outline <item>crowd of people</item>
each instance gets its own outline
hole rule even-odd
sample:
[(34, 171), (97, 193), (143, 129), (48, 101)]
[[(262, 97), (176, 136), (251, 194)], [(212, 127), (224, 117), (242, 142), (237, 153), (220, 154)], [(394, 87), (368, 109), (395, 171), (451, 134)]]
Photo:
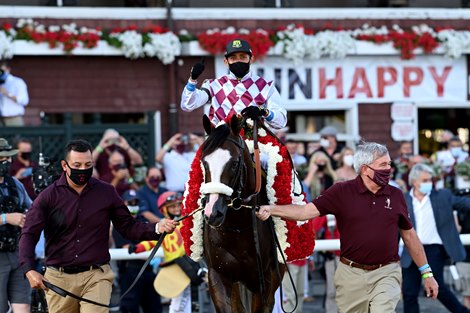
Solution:
[[(175, 133), (158, 151), (154, 165), (148, 167), (142, 180), (136, 179), (136, 166), (144, 162), (136, 147), (115, 129), (108, 129), (94, 148), (85, 139), (73, 140), (66, 145), (60, 165), (61, 176), (38, 194), (35, 189), (33, 175), (39, 165), (31, 160), (32, 144), (26, 139), (17, 140), (14, 147), (0, 137), (0, 173), (1, 209), (0, 220), (0, 311), (30, 312), (30, 287), (44, 290), (49, 312), (107, 312), (115, 275), (122, 291), (127, 290), (144, 261), (128, 260), (119, 262), (116, 271), (110, 267), (108, 249), (112, 247), (127, 248), (131, 254), (149, 249), (164, 232), (172, 234), (163, 243), (165, 253), (163, 266), (148, 266), (134, 290), (123, 298), (120, 304), (121, 312), (162, 312), (161, 299), (155, 289), (171, 296), (171, 312), (192, 312), (195, 295), (192, 288), (204, 280), (204, 264), (189, 264), (187, 275), (190, 279), (179, 284), (154, 285), (158, 280), (157, 267), (170, 273), (167, 277), (184, 277), (171, 270), (175, 262), (188, 262), (183, 249), (176, 219), (181, 213), (181, 198), (196, 151), (203, 143), (205, 137), (190, 133)], [(464, 193), (469, 191), (462, 180), (470, 158), (460, 138), (452, 135), (443, 149), (425, 157), (414, 153), (412, 142), (402, 142), (394, 161), (386, 147), (377, 143), (362, 142), (356, 146), (347, 146), (337, 140), (338, 130), (329, 124), (319, 131), (321, 140), (313, 145), (289, 140), (284, 141), (302, 181), (308, 205), (270, 205), (261, 207), (257, 217), (264, 220), (273, 215), (295, 220), (314, 219), (314, 228), (318, 239), (340, 239), (342, 250), (321, 252), (326, 283), (325, 312), (393, 312), (402, 296), (405, 312), (420, 312), (417, 300), (422, 284), (428, 297), (439, 300), (450, 312), (468, 312), (470, 307), (470, 272), (468, 268), (469, 257), (459, 238), (459, 232), (469, 231), (470, 199)], [(249, 44), (242, 40), (233, 40), (227, 46), (224, 62), (230, 73), (218, 79), (206, 81), (197, 89), (197, 80), (204, 71), (204, 62), (194, 65), (182, 94), (181, 108), (190, 112), (211, 100), (210, 119), (215, 125), (234, 112), (253, 118), (263, 118), (271, 128), (279, 130), (286, 126), (287, 116), (274, 85), (249, 71), (254, 58)], [(297, 313), (302, 311), (302, 301), (310, 295), (305, 287), (311, 259), (287, 264), (294, 276), (299, 302)], [(461, 304), (444, 280), (444, 268), (447, 264), (457, 264), (465, 303)], [(61, 286), (83, 299), (63, 298), (53, 290), (53, 286)], [(292, 303), (294, 293), (288, 281), (283, 280), (285, 304)], [(232, 93), (235, 89), (243, 93), (243, 97), (222, 97), (221, 92)], [(45, 245), (45, 255), (38, 255), (34, 250), (40, 245)], [(244, 102), (248, 97), (261, 103), (249, 106)], [(254, 83), (265, 87), (256, 91), (250, 88)], [(397, 234), (402, 238), (405, 247), (400, 249)], [(169, 285), (178, 286), (178, 293), (168, 289)], [(45, 260), (45, 270), (37, 265)]]

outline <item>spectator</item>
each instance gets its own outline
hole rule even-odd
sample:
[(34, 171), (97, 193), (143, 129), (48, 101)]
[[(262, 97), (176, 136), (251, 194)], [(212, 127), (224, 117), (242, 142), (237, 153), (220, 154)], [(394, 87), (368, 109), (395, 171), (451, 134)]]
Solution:
[(0, 312), (7, 312), (10, 304), (14, 313), (30, 313), (30, 299), (31, 291), (20, 267), (18, 255), (18, 242), (21, 230), (25, 222), (25, 212), (31, 205), (31, 200), (27, 194), (22, 184), (15, 178), (8, 174), (11, 161), (11, 157), (17, 154), (18, 150), (13, 149), (4, 138), (0, 138), (0, 216), (1, 220), (0, 227)]
[(332, 186), (336, 179), (336, 175), (333, 169), (331, 164), (330, 159), (323, 151), (318, 151), (313, 154), (310, 160), (309, 165), (308, 173), (304, 180), (304, 184), (309, 188), (310, 192), (310, 196), (314, 199), (319, 196), (322, 192)]
[[(93, 169), (92, 147), (87, 141), (79, 139), (70, 141), (65, 148), (64, 158), (61, 162), (63, 172), (61, 177), (39, 194), (27, 215), (27, 219), (20, 238), (20, 262), (32, 288), (45, 289), (49, 313), (70, 312), (108, 312), (108, 308), (98, 306), (69, 297), (63, 297), (46, 288), (43, 281), (47, 281), (90, 300), (108, 305), (111, 297), (111, 290), (114, 274), (109, 265), (110, 257), (109, 253), (110, 223), (127, 239), (136, 240), (157, 239), (162, 232), (172, 232), (177, 225), (175, 221), (164, 219), (157, 224), (139, 222), (134, 219), (114, 188), (108, 184), (91, 177)], [(43, 229), (46, 241), (46, 272), (44, 276), (35, 270), (35, 246)]]
[(96, 175), (98, 178), (105, 177), (110, 174), (111, 170), (109, 166), (109, 158), (112, 152), (117, 151), (123, 155), (126, 167), (132, 176), (134, 175), (134, 165), (138, 165), (143, 163), (141, 155), (134, 149), (132, 147), (124, 137), (120, 135), (118, 131), (114, 129), (107, 129), (104, 133), (98, 145), (93, 152), (93, 159), (95, 163)]
[(437, 163), (440, 164), (443, 170), (444, 174), (445, 187), (452, 189), (452, 190), (456, 188), (455, 183), (455, 173), (454, 171), (455, 165), (465, 161), (469, 156), (468, 152), (464, 151), (462, 142), (458, 136), (453, 136), (448, 142), (447, 146), (447, 150), (441, 151), (437, 153)]
[(161, 170), (156, 167), (149, 167), (146, 174), (145, 180), (145, 184), (137, 191), (137, 195), (140, 201), (140, 214), (146, 219), (150, 222), (154, 223), (159, 221), (163, 216), (163, 215), (157, 206), (157, 202), (158, 198), (162, 193), (168, 190), (160, 185), (163, 179), (162, 175)]
[[(148, 265), (136, 284), (121, 300), (120, 307), (121, 313), (140, 313), (142, 308), (142, 313), (162, 313), (162, 307), (160, 295), (154, 290), (153, 283), (156, 276), (151, 265)], [(146, 260), (117, 260), (119, 277), (118, 278), (121, 293), (127, 291), (143, 266)], [(146, 222), (146, 220), (139, 215), (139, 199), (135, 190), (128, 190), (121, 196), (125, 204), (136, 220)], [(112, 234), (116, 248), (129, 248), (130, 244), (137, 244), (139, 241), (132, 241), (124, 239), (113, 227)]]
[(339, 157), (338, 163), (338, 167), (335, 172), (336, 176), (336, 182), (345, 181), (350, 180), (356, 178), (357, 174), (354, 170), (353, 165), (354, 150), (352, 148), (348, 147), (344, 147), (341, 151)]
[(411, 170), (409, 177), (409, 184), (413, 187), (405, 196), (411, 220), (416, 230), (419, 239), (423, 245), (429, 262), (429, 266), (419, 266), (413, 262), (408, 248), (404, 249), (401, 259), (403, 278), (403, 303), (405, 312), (419, 312), (418, 297), (422, 280), (431, 273), (439, 285), (438, 300), (451, 312), (470, 312), (458, 300), (444, 282), (443, 271), (444, 266), (449, 259), (456, 263), (465, 259), (465, 250), (460, 240), (454, 219), (453, 209), (461, 212), (470, 211), (470, 198), (454, 196), (448, 189), (433, 190), (432, 178), (433, 172), (432, 168), (424, 164), (416, 164)]
[(189, 177), (189, 173), (192, 162), (195, 156), (194, 145), (198, 145), (202, 144), (202, 140), (200, 137), (193, 134), (185, 134), (177, 133), (171, 137), (168, 141), (156, 155), (156, 162), (163, 164), (163, 171), (165, 176), (166, 188), (171, 191), (179, 192), (183, 192), (185, 188), (185, 184)]
[(331, 164), (334, 171), (338, 166), (337, 161), (338, 163), (340, 153), (343, 147), (337, 141), (337, 137), (338, 130), (333, 126), (326, 126), (320, 130), (320, 137), (321, 135), (320, 145), (321, 147), (317, 150), (325, 153), (330, 159)]
[[(335, 184), (306, 206), (302, 205), (263, 205), (256, 216), (265, 221), (271, 215), (293, 220), (307, 220), (322, 215), (331, 214), (335, 215), (341, 238), (341, 256), (335, 276), (336, 302), (340, 312), (394, 312), (401, 295), (401, 269), (399, 263), (397, 232), (399, 230), (405, 245), (411, 252), (414, 262), (421, 267), (428, 267), (424, 250), (413, 228), (402, 192), (388, 184), (391, 160), (386, 146), (371, 142), (359, 145), (354, 158), (354, 167), (358, 175), (356, 179)], [(436, 300), (438, 294), (438, 284), (432, 276), (428, 275), (424, 280), (426, 295)]]
[(236, 39), (227, 43), (224, 61), (225, 65), (230, 72), (228, 75), (224, 75), (216, 79), (205, 80), (200, 90), (196, 88), (197, 84), (197, 80), (204, 70), (204, 63), (198, 63), (193, 66), (187, 83), (182, 93), (181, 102), (180, 106), (185, 111), (193, 111), (211, 101), (211, 105), (209, 116), (211, 122), (215, 125), (222, 121), (229, 115), (235, 113), (241, 113), (250, 118), (259, 117), (263, 117), (269, 126), (273, 128), (278, 129), (285, 127), (287, 122), (286, 111), (280, 104), (281, 100), (279, 93), (272, 81), (267, 81), (251, 72), (250, 71), (250, 66), (255, 60), (249, 43), (244, 40)]
[(125, 163), (124, 157), (119, 151), (115, 151), (110, 154), (108, 162), (110, 170), (107, 174), (100, 177), (100, 179), (104, 181), (109, 183), (115, 187), (119, 195), (121, 195), (126, 191), (130, 189), (138, 189), (130, 172)]
[(0, 66), (0, 102), (1, 104), (0, 109), (1, 125), (8, 126), (24, 126), (24, 121), (23, 117), (25, 113), (25, 106), (27, 106), (29, 102), (29, 97), (26, 84), (24, 80), (11, 74), (11, 67), (4, 61)]
[(402, 141), (399, 145), (399, 152), (398, 150), (399, 155), (394, 161), (394, 162), (396, 169), (395, 178), (398, 179), (402, 179), (402, 176), (406, 173), (412, 168), (410, 167), (409, 166), (409, 160), (413, 155), (413, 149), (412, 142), (410, 141)]
[[(465, 248), (466, 252), (466, 258), (461, 262), (457, 262), (456, 265), (460, 277), (461, 291), (462, 297), (463, 295), (464, 305), (470, 310), (470, 246), (466, 244)], [(470, 211), (462, 211), (458, 212), (458, 221), (461, 228), (460, 234), (470, 234)], [(467, 193), (467, 197), (469, 196)]]
[[(322, 252), (324, 259), (324, 264), (326, 285), (325, 304), (325, 313), (336, 313), (338, 310), (335, 299), (336, 295), (336, 290), (334, 282), (334, 276), (339, 262), (340, 250), (335, 251), (328, 251)], [(335, 216), (328, 213), (327, 215), (318, 217), (313, 220), (313, 225), (318, 239), (338, 239), (340, 238)]]
[(302, 155), (298, 153), (299, 147), (299, 142), (295, 140), (291, 139), (287, 139), (285, 145), (290, 155), (296, 169), (300, 166), (304, 165), (307, 163), (307, 159)]
[(32, 152), (32, 144), (28, 139), (22, 138), (17, 142), (16, 146), (18, 153), (15, 158), (12, 162), (10, 168), (9, 175), (13, 176), (19, 180), (24, 186), (30, 198), (33, 200), (37, 197), (34, 190), (32, 175), (33, 171), (38, 167), (37, 163), (31, 160)]

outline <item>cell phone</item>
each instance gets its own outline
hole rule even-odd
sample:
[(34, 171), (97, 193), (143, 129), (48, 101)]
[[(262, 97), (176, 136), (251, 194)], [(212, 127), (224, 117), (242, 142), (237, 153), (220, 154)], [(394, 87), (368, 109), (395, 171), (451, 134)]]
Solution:
[(33, 171), (32, 167), (29, 167), (25, 168), (25, 169), (22, 174), (22, 177), (27, 177), (32, 175), (32, 169)]

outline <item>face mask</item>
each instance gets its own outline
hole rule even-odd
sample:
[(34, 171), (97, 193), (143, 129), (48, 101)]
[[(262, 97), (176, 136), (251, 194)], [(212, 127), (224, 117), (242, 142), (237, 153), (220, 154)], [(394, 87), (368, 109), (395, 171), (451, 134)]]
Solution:
[(372, 178), (368, 176), (369, 180), (370, 179), (379, 186), (384, 187), (382, 186), (386, 186), (389, 182), (391, 174), (391, 169), (376, 170), (368, 166), (367, 167), (374, 171), (374, 175), (373, 178)]
[(180, 144), (176, 146), (175, 149), (177, 152), (181, 154), (185, 152), (187, 148), (187, 145), (183, 144)]
[(410, 159), (413, 155), (414, 154), (403, 154), (402, 153), (401, 158), (406, 160)]
[(353, 155), (347, 155), (343, 157), (343, 163), (347, 166), (352, 166), (353, 164)]
[(328, 148), (330, 145), (330, 143), (328, 139), (322, 138), (321, 137), (320, 144), (323, 148)]
[(432, 182), (423, 182), (420, 184), (419, 191), (423, 194), (427, 194), (431, 192), (432, 188)]
[(92, 175), (93, 171), (93, 167), (91, 167), (87, 169), (75, 169), (70, 167), (66, 161), (66, 164), (69, 168), (71, 172), (70, 173), (69, 177), (73, 183), (79, 186), (84, 186), (82, 185), (88, 184), (87, 183)]
[(460, 147), (454, 147), (450, 149), (450, 151), (453, 157), (458, 158), (462, 151), (462, 148)]
[(160, 184), (160, 180), (159, 178), (155, 178), (153, 177), (149, 179), (149, 185), (153, 187), (154, 188), (158, 188)]
[(1, 70), (0, 71), (0, 84), (6, 83), (5, 82), (8, 76), (8, 73)]
[(134, 206), (129, 205), (127, 206), (129, 210), (129, 211), (132, 215), (136, 215), (139, 211), (139, 207), (138, 205), (134, 205)]
[(234, 62), (236, 63), (229, 64), (229, 70), (238, 78), (243, 78), (249, 72), (250, 68), (250, 63), (238, 62)]
[(326, 167), (326, 165), (324, 164), (317, 164), (318, 171), (323, 171)]
[(22, 151), (21, 156), (24, 160), (30, 160), (31, 158), (31, 154), (33, 153), (29, 152), (23, 152)]
[(8, 175), (9, 170), (10, 166), (10, 162), (7, 160), (5, 160), (0, 162), (0, 177), (4, 177), (4, 176)]

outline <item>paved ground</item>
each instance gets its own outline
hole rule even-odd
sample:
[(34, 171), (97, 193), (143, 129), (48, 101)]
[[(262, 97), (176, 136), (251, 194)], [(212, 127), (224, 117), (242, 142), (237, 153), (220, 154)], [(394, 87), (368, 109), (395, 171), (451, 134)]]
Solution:
[[(325, 287), (324, 281), (321, 277), (318, 272), (313, 272), (313, 278), (310, 282), (310, 293), (313, 297), (313, 301), (304, 303), (303, 312), (308, 313), (321, 313), (325, 312), (323, 306), (323, 302)], [(435, 300), (428, 299), (424, 297), (420, 297), (419, 301), (420, 305), (420, 313), (443, 313), (449, 311), (444, 307), (443, 307), (439, 301)], [(201, 302), (203, 306), (200, 313), (215, 313), (208, 299), (206, 297), (206, 301)], [(402, 303), (400, 302), (397, 308), (397, 313), (403, 313)], [(113, 293), (113, 299), (112, 303), (116, 303), (119, 298), (119, 295)], [(168, 306), (166, 303), (164, 306), (164, 313), (168, 313)], [(109, 310), (112, 312), (117, 312), (120, 310), (117, 308)], [(458, 295), (460, 301), (462, 296)]]

